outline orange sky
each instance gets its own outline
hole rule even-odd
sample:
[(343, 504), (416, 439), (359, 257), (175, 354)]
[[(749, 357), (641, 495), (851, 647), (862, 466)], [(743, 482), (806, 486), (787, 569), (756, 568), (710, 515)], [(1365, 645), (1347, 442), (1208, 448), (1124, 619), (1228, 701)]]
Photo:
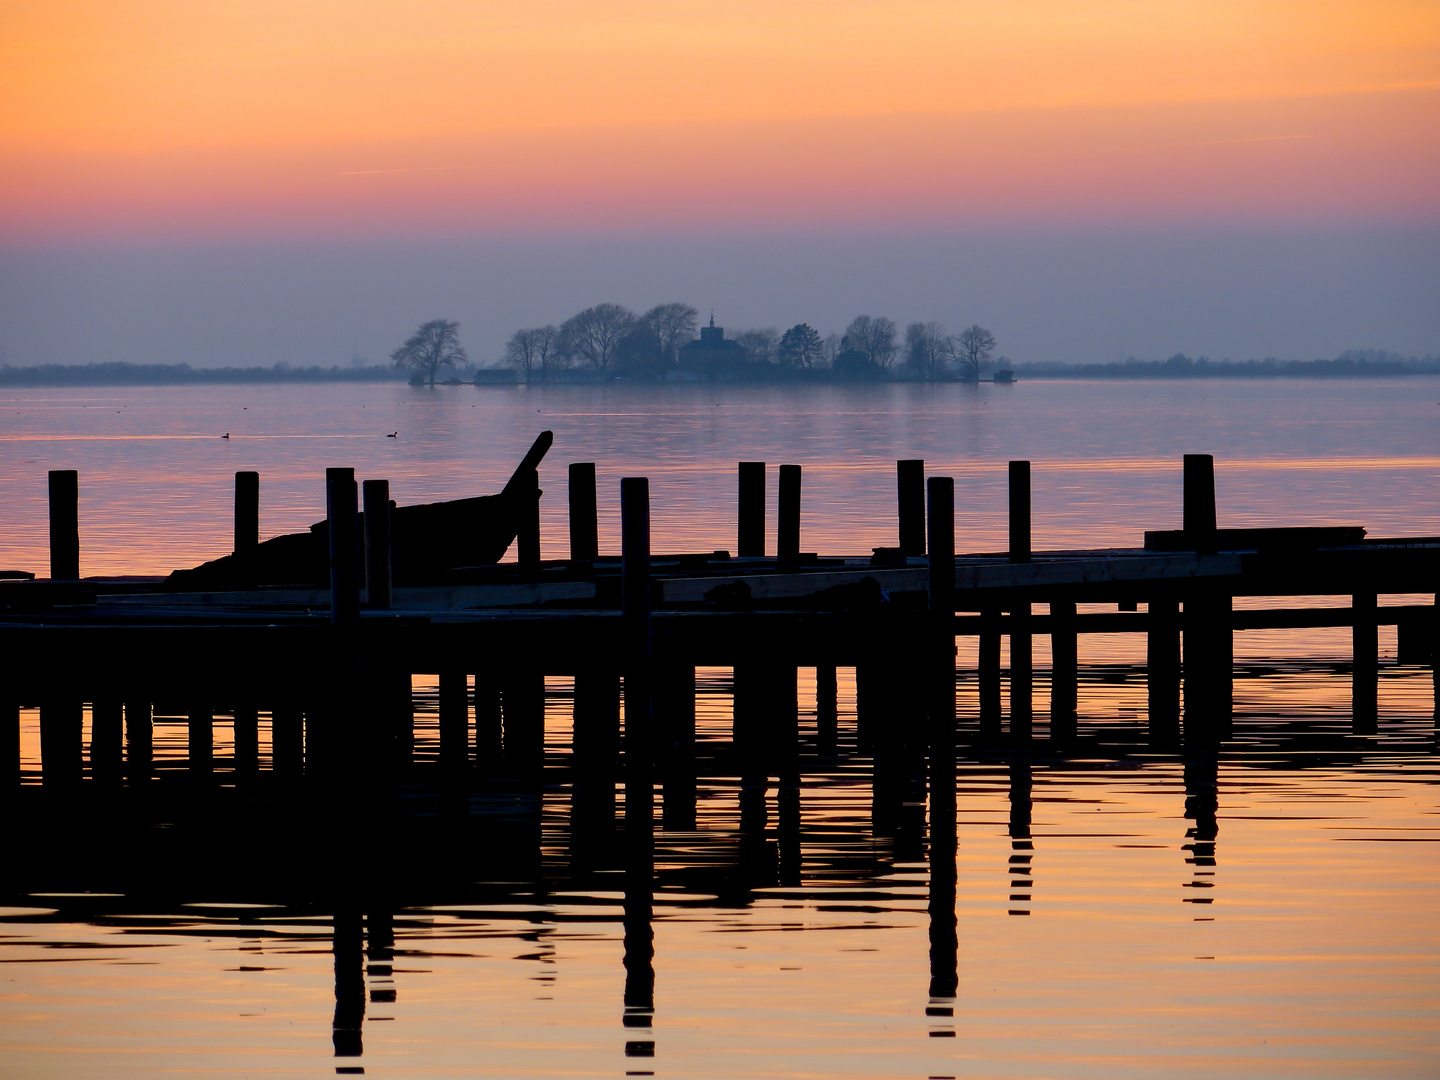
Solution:
[(965, 0), (726, 0), (540, 0), (522, 5), (468, 0), (248, 0), (0, 0), (0, 232), (13, 236), (145, 231), (351, 230), (665, 225), (686, 222), (793, 224), (1301, 217), (1436, 220), (1440, 200), (1440, 3), (1411, 0)]

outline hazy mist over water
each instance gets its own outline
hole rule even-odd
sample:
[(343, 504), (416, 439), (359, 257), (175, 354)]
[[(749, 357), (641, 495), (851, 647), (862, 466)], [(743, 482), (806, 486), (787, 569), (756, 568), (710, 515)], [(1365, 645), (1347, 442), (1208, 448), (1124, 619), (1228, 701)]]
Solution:
[(639, 310), (673, 299), (693, 304), (731, 330), (808, 322), (824, 333), (841, 330), (857, 314), (887, 315), (899, 322), (938, 320), (955, 330), (976, 321), (996, 333), (1000, 352), (1014, 361), (1106, 362), (1133, 356), (1158, 360), (1178, 352), (1217, 359), (1333, 357), (1349, 347), (1385, 349), (1411, 356), (1440, 352), (1440, 231), (1433, 227), (1341, 226), (1123, 228), (1099, 225), (898, 232), (837, 230), (826, 234), (697, 229), (691, 233), (371, 240), (129, 241), (0, 246), (0, 364), (119, 362), (207, 365), (347, 365), (357, 356), (383, 361), (423, 319), (457, 319), (472, 360), (495, 363), (514, 329), (558, 321), (591, 304), (611, 300)]

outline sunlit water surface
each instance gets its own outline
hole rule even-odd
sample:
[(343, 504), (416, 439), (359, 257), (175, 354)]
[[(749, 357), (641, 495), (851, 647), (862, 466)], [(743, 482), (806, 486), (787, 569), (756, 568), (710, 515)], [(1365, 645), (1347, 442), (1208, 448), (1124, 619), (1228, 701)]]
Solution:
[[(453, 905), (396, 905), (393, 956), (364, 974), (363, 1054), (334, 1057), (335, 969), (330, 914), (275, 897), (191, 895), (155, 910), (128, 896), (46, 895), (44, 885), (7, 886), (0, 910), (0, 1073), (10, 1077), (365, 1075), (887, 1077), (1433, 1076), (1440, 1072), (1440, 803), (1430, 669), (1394, 664), (1394, 632), (1383, 633), (1379, 737), (1350, 735), (1347, 630), (1237, 634), (1236, 731), (1216, 762), (1147, 751), (1143, 643), (1116, 635), (1082, 639), (1081, 759), (963, 760), (959, 776), (957, 995), (932, 1000), (928, 862), (919, 804), (899, 826), (873, 827), (868, 761), (856, 752), (853, 672), (841, 669), (840, 760), (815, 758), (813, 677), (803, 669), (800, 884), (740, 883), (735, 779), (702, 779), (697, 833), (657, 833), (654, 1023), (624, 1027), (620, 872), (602, 870), (578, 885), (570, 876), (569, 679), (549, 679), (541, 862), (528, 880), (493, 880), (479, 851), (468, 893)], [(1137, 544), (1142, 529), (1179, 527), (1180, 453), (1214, 452), (1222, 525), (1357, 523), (1378, 535), (1440, 534), (1440, 383), (1397, 382), (1035, 383), (1009, 387), (440, 389), (347, 386), (6, 392), (0, 399), (0, 489), (7, 505), (0, 568), (46, 570), (45, 470), (80, 470), (83, 573), (159, 573), (227, 551), (232, 472), (259, 469), (265, 534), (301, 528), (322, 516), (324, 466), (354, 464), (360, 477), (386, 476), (401, 503), (495, 491), (538, 429), (553, 428), (557, 443), (542, 472), (546, 556), (564, 556), (564, 463), (600, 463), (603, 544), (616, 544), (620, 475), (651, 476), (658, 548), (732, 547), (735, 460), (805, 465), (804, 548), (846, 554), (894, 542), (893, 460), (916, 456), (956, 479), (962, 551), (1003, 547), (1005, 459), (1033, 459), (1037, 548)], [(700, 746), (723, 747), (731, 726), (729, 671), (700, 673)], [(156, 755), (162, 773), (184, 754), (184, 717), (157, 716)], [(417, 678), (420, 760), (435, 754), (434, 681)], [(975, 724), (974, 646), (961, 643), (961, 729)], [(38, 779), (38, 717), (21, 713), (25, 778)], [(224, 783), (231, 745), (225, 716), (216, 718), (216, 762)], [(1042, 640), (1036, 710), (1048, 708)], [(769, 844), (781, 844), (772, 787)], [(268, 717), (262, 717), (262, 766), (268, 766)]]

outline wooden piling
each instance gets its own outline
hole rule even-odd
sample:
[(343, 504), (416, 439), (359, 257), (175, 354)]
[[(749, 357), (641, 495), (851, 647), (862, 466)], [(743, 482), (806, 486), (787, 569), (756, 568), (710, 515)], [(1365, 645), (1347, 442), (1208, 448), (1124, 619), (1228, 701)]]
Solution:
[(929, 730), (928, 739), (931, 755), (954, 756), (956, 708), (955, 689), (955, 658), (957, 653), (954, 630), (955, 588), (955, 547), (954, 480), (949, 477), (932, 477), (927, 483), (928, 580), (928, 600), (934, 663), (926, 666)]
[(259, 727), (258, 710), (252, 701), (242, 700), (233, 707), (234, 747), (234, 762), (236, 783), (242, 787), (253, 784), (258, 775), (259, 767)]
[(923, 459), (902, 459), (897, 462), (898, 546), (907, 557), (923, 557), (926, 553), (925, 501), (926, 497), (924, 469), (926, 464)]
[(532, 469), (527, 471), (521, 491), (517, 535), (517, 560), (520, 566), (532, 569), (538, 567), (541, 560), (540, 523), (540, 500), (541, 492), (537, 470)]
[(142, 786), (150, 777), (153, 766), (153, 709), (151, 701), (132, 698), (124, 704), (126, 748), (126, 766), (129, 782), (132, 787)]
[(799, 566), (801, 527), (801, 465), (786, 464), (779, 467), (779, 498), (777, 540), (777, 568), (782, 572), (795, 572)]
[(83, 703), (77, 699), (69, 697), (55, 697), (41, 703), (40, 718), (42, 780), (45, 787), (54, 792), (64, 793), (71, 791), (81, 783), (83, 772)]
[(293, 703), (280, 703), (272, 707), (272, 769), (278, 779), (284, 784), (297, 784), (305, 772), (305, 722), (301, 707)]
[(442, 786), (450, 791), (463, 787), (469, 763), (470, 731), (467, 677), (462, 670), (446, 669), (439, 672), (438, 689), (439, 758)]
[(981, 627), (978, 645), (978, 689), (981, 739), (992, 742), (999, 738), (1002, 721), (1001, 662), (1001, 613), (999, 608), (987, 605), (981, 612)]
[(838, 682), (836, 665), (832, 663), (818, 663), (815, 669), (817, 737), (817, 751), (822, 758), (832, 758), (838, 753)]
[(20, 718), (20, 702), (0, 689), (0, 771), (0, 798), (7, 798), (15, 793), (21, 785), (23, 777), (21, 757)]
[(1218, 542), (1213, 456), (1206, 454), (1186, 454), (1183, 458), (1183, 528), (1189, 546), (1199, 554), (1215, 554)]
[(545, 680), (542, 672), (537, 668), (522, 666), (506, 672), (501, 681), (503, 714), (504, 757), (508, 772), (532, 783), (538, 782), (543, 772), (545, 744), (544, 712), (545, 704)]
[(766, 466), (764, 462), (740, 462), (738, 468), (739, 485), (738, 500), (738, 545), (737, 552), (739, 557), (763, 557), (765, 553), (765, 530)]
[(1031, 561), (1031, 463), (1026, 460), (1011, 460), (1009, 464), (1008, 474), (1009, 524), (1009, 562), (1014, 563), (1027, 563)]
[(568, 497), (570, 558), (572, 562), (583, 562), (594, 563), (598, 557), (598, 520), (596, 467), (594, 462), (570, 463), (568, 470)]
[(1180, 704), (1181, 650), (1178, 601), (1172, 595), (1152, 596), (1148, 602), (1149, 626), (1147, 633), (1147, 687), (1149, 736), (1153, 745), (1169, 747), (1174, 744), (1179, 735)]
[(1073, 741), (1076, 734), (1078, 703), (1078, 636), (1076, 630), (1077, 607), (1075, 601), (1067, 599), (1055, 599), (1049, 605), (1051, 619), (1052, 673), (1050, 737), (1052, 742), (1064, 746)]
[(1010, 660), (1010, 735), (1017, 740), (1023, 741), (1031, 738), (1033, 719), (1033, 635), (1031, 629), (1031, 604), (1027, 601), (1023, 601), (1011, 609)]
[(78, 473), (74, 470), (51, 470), (49, 474), (49, 517), (50, 579), (74, 581), (79, 579), (78, 492)]
[(693, 831), (696, 823), (695, 714), (696, 677), (694, 664), (667, 657), (657, 672), (655, 691), (655, 721), (662, 740), (664, 765), (662, 827), (665, 831)]
[(259, 473), (254, 471), (236, 471), (235, 476), (234, 505), (234, 555), (247, 555), (255, 550), (259, 543)]
[(116, 698), (102, 698), (92, 704), (90, 763), (92, 778), (104, 787), (119, 787), (123, 777), (123, 704)]
[(359, 620), (359, 583), (357, 517), (357, 494), (353, 468), (326, 468), (326, 483), (331, 595), (331, 618), (334, 625), (351, 625)]
[(392, 605), (392, 561), (391, 506), (388, 479), (364, 480), (362, 487), (364, 520), (365, 582), (367, 607), (374, 609), (389, 609)]
[[(626, 869), (627, 873), (627, 922), (640, 921), (639, 908), (648, 913), (653, 880), (654, 848), (653, 726), (651, 604), (651, 528), (648, 478), (628, 477), (621, 480), (622, 614), (624, 629), (624, 692), (625, 726), (624, 755)], [(650, 995), (636, 988), (635, 1003), (646, 997), (653, 1008), (653, 969), (649, 976)], [(627, 948), (627, 970), (638, 975), (642, 964), (632, 961)], [(631, 990), (627, 979), (627, 1004), (631, 1003)], [(632, 894), (637, 913), (632, 916)], [(647, 934), (650, 923), (644, 919)]]
[(474, 680), (474, 749), (476, 766), (482, 776), (492, 777), (502, 773), (504, 759), (503, 716), (502, 690), (494, 672), (487, 669), (476, 672)]
[(1353, 728), (1356, 734), (1372, 734), (1377, 730), (1378, 680), (1379, 667), (1378, 646), (1378, 595), (1374, 592), (1356, 593), (1352, 599), (1352, 700)]
[(213, 776), (213, 762), (214, 748), (213, 717), (210, 705), (199, 702), (192, 702), (188, 714), (188, 764), (189, 774), (193, 782), (207, 785)]

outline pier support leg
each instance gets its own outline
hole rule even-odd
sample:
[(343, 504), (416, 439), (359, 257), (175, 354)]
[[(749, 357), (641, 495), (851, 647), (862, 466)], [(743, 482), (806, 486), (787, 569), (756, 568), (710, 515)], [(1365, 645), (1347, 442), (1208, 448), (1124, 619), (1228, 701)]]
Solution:
[(1010, 643), (1010, 735), (1013, 740), (1024, 742), (1031, 738), (1033, 719), (1033, 637), (1030, 625), (1030, 604), (1025, 602), (1012, 609)]
[(132, 787), (142, 786), (150, 779), (153, 763), (153, 714), (151, 701), (132, 699), (125, 703), (124, 710), (126, 745), (126, 763), (129, 782)]
[(83, 774), (83, 705), (80, 701), (66, 698), (42, 703), (40, 714), (42, 781), (48, 791), (63, 795), (73, 792), (80, 784)]
[(978, 662), (980, 729), (982, 742), (993, 743), (1000, 738), (1002, 719), (1000, 610), (989, 606), (980, 612), (982, 623), (979, 641)]
[(75, 581), (79, 579), (78, 490), (78, 473), (73, 470), (49, 471), (50, 579)]
[(1233, 657), (1231, 597), (1206, 593), (1193, 594), (1185, 601), (1184, 660), (1184, 739), (1187, 750), (1202, 752), (1229, 734), (1233, 705)]
[(816, 692), (817, 748), (819, 756), (827, 759), (834, 758), (838, 752), (838, 682), (836, 665), (823, 663), (816, 666)]
[(655, 704), (656, 724), (661, 736), (664, 763), (662, 828), (668, 831), (693, 831), (695, 827), (696, 807), (695, 750), (695, 697), (696, 685), (694, 665), (671, 660), (661, 666), (658, 673)]
[(210, 705), (192, 701), (188, 716), (188, 763), (191, 782), (199, 786), (208, 786), (213, 778), (214, 735), (213, 730), (213, 717)]
[(572, 796), (572, 856), (575, 873), (582, 874), (603, 864), (613, 842), (616, 820), (616, 788), (619, 746), (621, 689), (619, 676), (612, 669), (584, 668), (576, 673), (573, 733), (574, 786)]
[(482, 776), (493, 777), (504, 773), (504, 732), (502, 691), (493, 674), (482, 670), (474, 676), (474, 749), (476, 766)]
[(544, 721), (545, 685), (543, 673), (535, 670), (521, 670), (510, 673), (503, 683), (503, 733), (505, 762), (509, 772), (532, 784), (540, 782), (544, 764)]
[(1076, 627), (1076, 603), (1071, 600), (1055, 600), (1049, 605), (1052, 622), (1052, 679), (1050, 737), (1052, 744), (1062, 747), (1072, 744), (1076, 736), (1078, 701), (1078, 637)]
[(242, 700), (234, 706), (233, 718), (234, 730), (235, 776), (237, 786), (246, 787), (252, 786), (258, 777), (259, 763), (259, 733), (258, 710), (252, 702)]
[(294, 704), (276, 704), (272, 709), (272, 770), (283, 785), (297, 785), (303, 776), (305, 755), (305, 739), (303, 713), (300, 707)]
[(765, 552), (765, 518), (766, 466), (764, 462), (740, 462), (738, 466), (738, 520), (737, 553), (740, 558), (763, 557)]
[(438, 685), (439, 760), (442, 791), (452, 797), (464, 793), (469, 765), (470, 730), (467, 677), (462, 671), (452, 669), (440, 671)]
[(572, 562), (593, 564), (598, 557), (598, 523), (596, 469), (593, 462), (570, 464), (568, 468), (568, 495), (570, 558)]
[(17, 793), (22, 781), (20, 725), (20, 703), (4, 689), (0, 689), (0, 770), (0, 799), (7, 798)]
[(1354, 594), (1352, 601), (1352, 723), (1354, 734), (1375, 734), (1378, 726), (1378, 595), (1372, 592)]
[(1158, 748), (1174, 746), (1178, 742), (1180, 715), (1180, 641), (1178, 600), (1170, 596), (1155, 596), (1148, 601), (1149, 628), (1147, 634), (1147, 683), (1149, 738), (1152, 745)]
[(118, 699), (109, 698), (95, 701), (92, 707), (92, 718), (90, 756), (91, 776), (98, 784), (106, 788), (116, 788), (121, 785), (123, 776), (123, 705)]

